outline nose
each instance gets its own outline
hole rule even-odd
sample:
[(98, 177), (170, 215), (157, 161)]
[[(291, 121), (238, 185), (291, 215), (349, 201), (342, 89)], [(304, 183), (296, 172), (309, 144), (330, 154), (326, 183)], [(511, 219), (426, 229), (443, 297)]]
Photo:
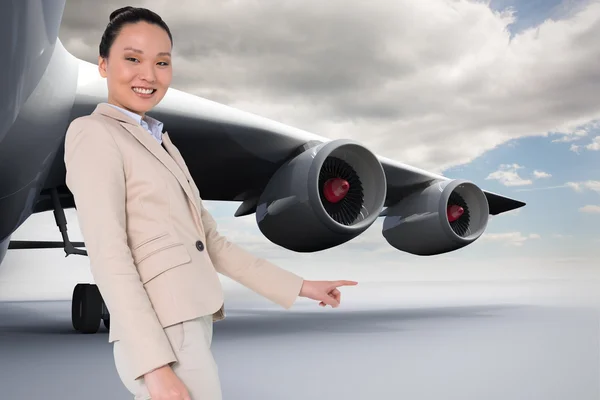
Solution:
[(155, 82), (156, 78), (154, 67), (151, 63), (147, 63), (146, 65), (139, 69), (139, 78), (146, 81), (151, 83)]

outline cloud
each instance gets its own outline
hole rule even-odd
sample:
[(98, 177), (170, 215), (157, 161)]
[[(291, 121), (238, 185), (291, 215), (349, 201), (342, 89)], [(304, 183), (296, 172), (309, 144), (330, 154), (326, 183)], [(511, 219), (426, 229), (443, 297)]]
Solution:
[(558, 139), (552, 140), (553, 143), (566, 143), (576, 141), (581, 139), (581, 137), (574, 135), (566, 135)]
[(587, 136), (592, 131), (600, 128), (600, 120), (594, 120), (587, 123), (570, 131), (564, 132), (553, 132), (553, 134), (558, 135), (564, 135), (557, 139), (551, 141), (557, 143), (566, 143), (580, 140)]
[[(564, 135), (559, 139), (554, 140), (551, 142), (561, 142), (565, 143), (580, 140), (586, 136), (593, 130), (596, 131), (600, 128), (600, 121), (594, 121), (593, 123), (587, 124), (583, 129), (578, 129), (571, 134)], [(595, 136), (590, 143), (584, 145), (580, 144), (571, 144), (569, 150), (578, 154), (584, 149), (591, 151), (600, 151), (600, 136)]]
[(532, 188), (522, 189), (516, 189), (515, 192), (530, 192), (546, 190), (550, 190), (566, 188), (570, 188), (577, 192), (582, 192), (586, 190), (594, 191), (600, 193), (600, 181), (588, 180), (589, 181), (577, 182), (568, 182), (562, 185), (551, 186), (545, 187)]
[(574, 235), (557, 234), (553, 234), (552, 237), (558, 239), (563, 239), (572, 238), (573, 236)]
[(599, 151), (600, 149), (600, 136), (596, 136), (592, 141), (593, 142), (585, 146), (586, 149), (588, 150), (595, 151)]
[(584, 213), (599, 214), (600, 214), (600, 206), (598, 205), (587, 205), (585, 206), (580, 208), (579, 211)]
[(548, 173), (542, 171), (534, 170), (533, 175), (535, 179), (537, 179), (550, 178), (552, 175)]
[[(567, 143), (581, 140), (593, 132), (597, 132), (600, 128), (600, 121), (594, 120), (587, 124), (574, 130), (574, 131), (567, 133), (563, 133), (563, 136), (558, 139), (552, 140), (552, 142), (559, 143)], [(578, 144), (571, 144), (569, 150), (579, 155), (583, 149), (592, 151), (596, 151), (600, 150), (600, 136), (595, 136), (590, 143), (586, 145)]]
[(534, 233), (526, 235), (520, 232), (507, 232), (505, 233), (485, 233), (481, 236), (480, 240), (484, 241), (493, 242), (499, 242), (503, 243), (507, 245), (516, 246), (522, 246), (526, 241), (531, 240), (536, 240), (542, 237), (538, 234)]
[(582, 192), (585, 190), (589, 190), (594, 191), (600, 193), (600, 181), (588, 180), (589, 181), (579, 182), (567, 182), (564, 186), (569, 187), (578, 192)]
[(486, 178), (486, 180), (498, 180), (502, 184), (506, 186), (521, 186), (528, 185), (532, 184), (532, 180), (528, 179), (524, 179), (518, 175), (517, 170), (524, 168), (517, 164), (502, 164), (497, 171), (489, 174)]
[[(170, 26), (175, 40), (174, 87), (331, 138), (345, 137), (359, 140), (379, 154), (436, 172), (468, 162), (503, 143), (520, 137), (560, 132), (565, 136), (579, 136), (583, 125), (600, 118), (600, 105), (596, 100), (600, 87), (600, 72), (596, 62), (600, 56), (600, 5), (595, 1), (559, 20), (549, 20), (511, 36), (508, 26), (515, 21), (514, 12), (495, 12), (485, 2), (433, 0), (424, 1), (386, 0), (375, 2), (350, 2), (341, 0), (290, 2), (242, 2), (198, 0), (183, 0), (174, 8), (171, 1), (136, 1), (160, 13)], [(64, 45), (77, 56), (96, 63), (98, 43), (111, 11), (122, 6), (121, 2), (69, 1), (60, 33)]]
[(514, 191), (519, 192), (531, 192), (549, 190), (560, 189), (568, 187), (565, 183), (564, 185), (551, 186), (547, 187), (530, 188), (524, 189), (517, 189)]

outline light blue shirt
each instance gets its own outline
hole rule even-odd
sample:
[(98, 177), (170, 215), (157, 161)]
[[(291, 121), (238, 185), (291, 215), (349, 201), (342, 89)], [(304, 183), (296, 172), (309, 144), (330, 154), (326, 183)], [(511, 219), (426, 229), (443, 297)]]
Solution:
[(139, 123), (144, 129), (148, 132), (157, 140), (159, 144), (162, 144), (163, 123), (157, 120), (146, 115), (144, 119), (139, 115), (130, 111), (117, 106), (112, 104), (105, 103), (116, 109), (129, 116)]

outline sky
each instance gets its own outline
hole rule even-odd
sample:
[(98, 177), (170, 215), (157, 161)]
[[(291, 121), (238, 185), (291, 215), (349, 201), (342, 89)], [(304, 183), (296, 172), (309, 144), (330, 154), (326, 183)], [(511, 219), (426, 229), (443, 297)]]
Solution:
[[(600, 67), (600, 1), (522, 0), (465, 1), (461, 0), (383, 0), (372, 2), (340, 0), (291, 2), (182, 0), (177, 7), (165, 0), (129, 1), (126, 5), (145, 6), (159, 13), (171, 27), (174, 38), (173, 87), (333, 139), (343, 137), (358, 140), (377, 154), (448, 176), (473, 180), (480, 188), (525, 201), (526, 208), (491, 218), (486, 233), (473, 244), (453, 253), (430, 257), (416, 257), (391, 248), (381, 234), (382, 219), (349, 243), (319, 253), (299, 254), (275, 246), (260, 234), (253, 216), (233, 218), (238, 204), (208, 202), (222, 234), (251, 251), (301, 274), (339, 279), (435, 279), (501, 276), (507, 271), (544, 276), (578, 267), (596, 268), (600, 244)], [(96, 63), (99, 41), (111, 11), (126, 4), (114, 1), (68, 1), (59, 38), (75, 56)], [(34, 216), (15, 233), (14, 239), (59, 239), (51, 213)], [(80, 238), (74, 212), (67, 212), (73, 238)], [(10, 255), (13, 264), (22, 256)]]

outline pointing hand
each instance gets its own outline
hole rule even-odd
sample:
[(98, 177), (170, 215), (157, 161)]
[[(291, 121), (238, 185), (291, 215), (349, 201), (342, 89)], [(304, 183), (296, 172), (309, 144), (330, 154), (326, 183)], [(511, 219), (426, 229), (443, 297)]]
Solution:
[(341, 301), (341, 292), (336, 288), (343, 286), (354, 286), (358, 284), (358, 282), (345, 280), (333, 281), (311, 281), (305, 280), (300, 291), (299, 296), (308, 298), (319, 301), (319, 305), (323, 307), (329, 305), (333, 308), (338, 307)]

